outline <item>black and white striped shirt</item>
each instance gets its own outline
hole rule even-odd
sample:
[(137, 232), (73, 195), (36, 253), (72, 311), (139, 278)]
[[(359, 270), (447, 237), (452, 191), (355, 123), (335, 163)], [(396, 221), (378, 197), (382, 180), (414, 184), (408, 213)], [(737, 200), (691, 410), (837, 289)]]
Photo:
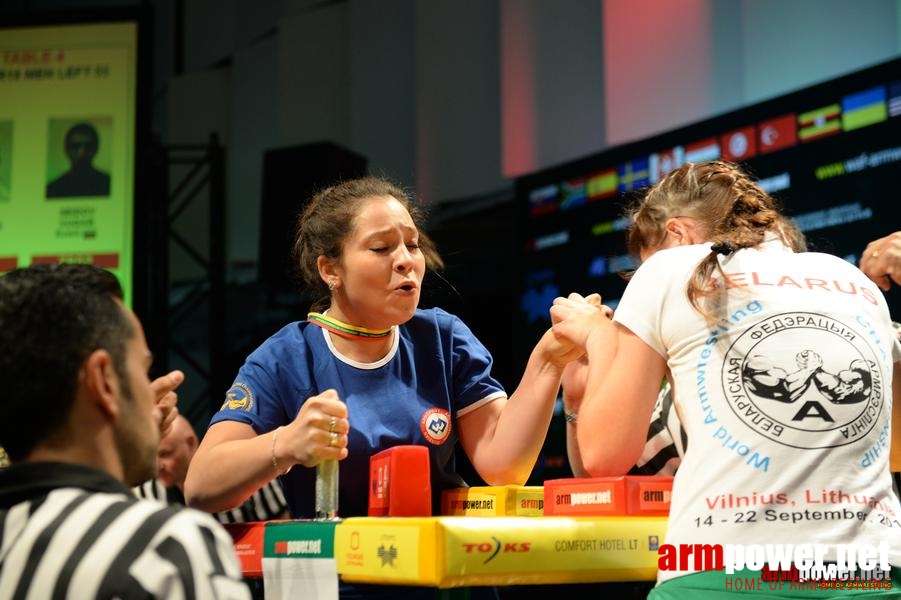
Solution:
[(649, 426), (646, 442), (641, 456), (629, 473), (633, 475), (663, 475), (674, 476), (684, 455), (688, 440), (673, 404), (672, 386), (666, 381), (659, 392)]
[[(286, 517), (287, 504), (278, 480), (272, 480), (254, 493), (250, 498), (240, 505), (232, 509), (218, 512), (213, 515), (222, 524), (266, 521)], [(135, 495), (141, 498), (158, 500), (171, 504), (185, 504), (185, 500), (181, 491), (176, 487), (165, 488), (158, 479), (152, 479), (132, 489)]]
[(0, 470), (0, 598), (82, 599), (179, 598), (246, 600), (251, 597), (250, 589), (243, 580), (230, 536), (210, 515), (195, 510), (141, 500), (131, 494), (129, 488), (105, 472), (83, 465), (64, 463), (27, 463)]

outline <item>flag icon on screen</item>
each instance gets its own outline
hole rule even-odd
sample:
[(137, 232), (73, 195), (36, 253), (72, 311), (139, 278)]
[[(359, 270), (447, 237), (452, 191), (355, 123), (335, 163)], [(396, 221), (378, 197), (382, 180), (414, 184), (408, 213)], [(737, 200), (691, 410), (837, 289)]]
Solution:
[(796, 117), (794, 113), (790, 113), (777, 118), (761, 122), (758, 126), (758, 134), (759, 150), (761, 154), (771, 152), (795, 145), (797, 143), (796, 124)]
[(560, 204), (560, 209), (565, 210), (572, 209), (586, 204), (587, 200), (585, 179), (575, 179), (566, 181), (560, 184), (561, 199)]
[(802, 142), (807, 142), (840, 132), (841, 128), (841, 108), (839, 104), (835, 103), (827, 106), (802, 113), (798, 115), (798, 136)]
[(718, 159), (720, 156), (720, 148), (716, 138), (711, 137), (706, 139), (695, 142), (691, 144), (687, 144), (684, 149), (684, 156), (685, 162), (700, 163)]
[(649, 161), (650, 169), (650, 183), (655, 183), (659, 181), (671, 171), (681, 166), (685, 162), (684, 154), (684, 150), (682, 146), (677, 146), (668, 150), (652, 154)]
[(629, 192), (643, 187), (649, 185), (650, 181), (649, 162), (648, 157), (627, 162), (622, 165), (618, 168), (618, 189), (622, 192)]
[(844, 130), (848, 131), (884, 121), (887, 117), (886, 96), (885, 88), (881, 85), (846, 96), (842, 100), (842, 125)]
[(531, 191), (529, 194), (530, 208), (530, 215), (537, 216), (553, 212), (557, 210), (558, 189), (556, 185), (549, 185)]
[(586, 185), (587, 193), (589, 200), (594, 200), (612, 196), (617, 193), (618, 180), (616, 169), (609, 169), (594, 174), (588, 178)]
[(889, 116), (893, 117), (901, 115), (901, 81), (895, 81), (889, 85), (888, 102), (888, 108)]
[(757, 139), (754, 126), (750, 125), (723, 135), (720, 140), (723, 160), (735, 162), (749, 159), (757, 154)]

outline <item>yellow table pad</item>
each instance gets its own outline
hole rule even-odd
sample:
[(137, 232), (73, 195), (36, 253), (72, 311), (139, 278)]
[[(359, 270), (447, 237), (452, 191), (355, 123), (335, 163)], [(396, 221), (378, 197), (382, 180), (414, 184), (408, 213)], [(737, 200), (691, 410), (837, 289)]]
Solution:
[(422, 585), (444, 588), (478, 585), (504, 585), (652, 580), (656, 577), (658, 555), (657, 550), (665, 535), (667, 519), (662, 517), (471, 517), (448, 516), (420, 518), (362, 517), (346, 519), (336, 526), (334, 551), (339, 573), (344, 580), (356, 582)]

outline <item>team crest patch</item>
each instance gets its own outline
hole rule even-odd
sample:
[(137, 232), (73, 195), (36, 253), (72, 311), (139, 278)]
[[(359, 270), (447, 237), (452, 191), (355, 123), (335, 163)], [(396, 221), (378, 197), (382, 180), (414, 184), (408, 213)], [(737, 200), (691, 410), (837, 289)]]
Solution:
[(237, 383), (230, 388), (226, 394), (226, 400), (219, 410), (241, 410), (248, 412), (253, 408), (253, 396), (251, 390), (245, 384)]
[(451, 431), (451, 421), (449, 412), (439, 408), (433, 408), (426, 411), (421, 418), (421, 432), (428, 442), (435, 445), (441, 445), (448, 439)]

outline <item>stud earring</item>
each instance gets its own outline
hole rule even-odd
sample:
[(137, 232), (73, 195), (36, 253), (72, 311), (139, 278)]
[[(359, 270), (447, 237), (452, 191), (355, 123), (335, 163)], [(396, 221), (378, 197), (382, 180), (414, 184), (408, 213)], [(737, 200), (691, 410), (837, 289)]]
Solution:
[(335, 281), (332, 280), (328, 282), (328, 287), (329, 291), (333, 291), (336, 286), (336, 285)]

